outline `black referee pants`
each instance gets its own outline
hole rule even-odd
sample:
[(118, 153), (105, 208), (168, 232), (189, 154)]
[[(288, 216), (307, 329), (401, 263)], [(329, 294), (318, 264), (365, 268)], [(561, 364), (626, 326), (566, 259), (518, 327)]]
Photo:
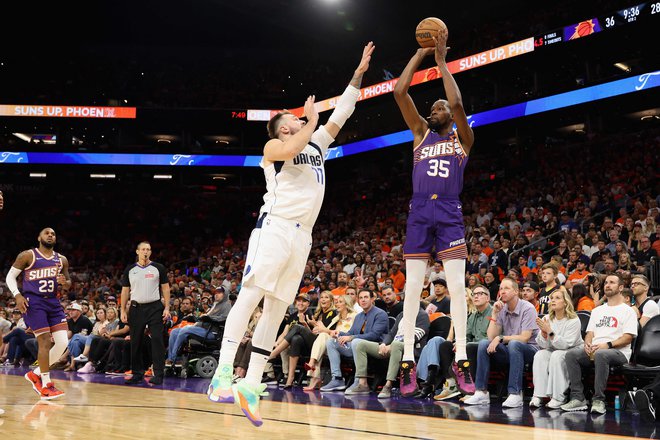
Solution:
[(162, 315), (164, 306), (160, 300), (150, 303), (142, 304), (131, 302), (130, 312), (128, 318), (130, 330), (131, 364), (132, 375), (143, 376), (146, 368), (143, 364), (142, 359), (142, 346), (144, 339), (144, 333), (147, 324), (150, 330), (151, 337), (152, 359), (154, 376), (158, 376), (163, 377), (164, 373), (165, 353), (165, 349), (163, 337), (164, 327)]

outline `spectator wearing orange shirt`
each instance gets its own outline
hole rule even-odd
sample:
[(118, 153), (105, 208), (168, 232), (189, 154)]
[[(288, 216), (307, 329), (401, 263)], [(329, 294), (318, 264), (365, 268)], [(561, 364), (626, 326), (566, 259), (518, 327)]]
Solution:
[(573, 285), (584, 283), (583, 282), (590, 273), (588, 270), (584, 261), (579, 258), (576, 262), (577, 268), (569, 275), (568, 280)]
[(397, 292), (401, 292), (405, 286), (405, 276), (400, 270), (401, 262), (397, 260), (392, 263), (392, 273), (390, 276), (393, 282), (393, 286)]
[(348, 274), (344, 271), (342, 271), (337, 273), (337, 288), (330, 290), (334, 297), (341, 296), (346, 294), (346, 290), (348, 286)]

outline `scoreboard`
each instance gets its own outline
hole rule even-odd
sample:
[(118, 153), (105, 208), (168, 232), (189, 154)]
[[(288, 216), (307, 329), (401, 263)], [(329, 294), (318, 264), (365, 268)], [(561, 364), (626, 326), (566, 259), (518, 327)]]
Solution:
[(613, 13), (602, 16), (598, 18), (602, 27), (606, 29), (630, 23), (633, 23), (637, 21), (653, 15), (660, 14), (660, 1), (648, 2), (639, 4), (634, 6), (619, 10)]
[(609, 29), (647, 19), (652, 16), (660, 16), (660, 1), (654, 2), (646, 2), (610, 13), (591, 18), (571, 25), (549, 31), (534, 37), (534, 47), (538, 48), (572, 40), (587, 36)]

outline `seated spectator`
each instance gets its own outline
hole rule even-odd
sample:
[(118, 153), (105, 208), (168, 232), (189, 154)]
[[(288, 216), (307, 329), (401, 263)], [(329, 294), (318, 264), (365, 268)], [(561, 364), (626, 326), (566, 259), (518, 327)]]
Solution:
[[(325, 326), (329, 325), (336, 313), (334, 305), (334, 295), (329, 291), (323, 291), (319, 300), (319, 306), (314, 314), (305, 321), (302, 314), (298, 323), (290, 326), (288, 331), (281, 343), (277, 345), (271, 354), (271, 359), (275, 359), (281, 352), (288, 348), (288, 369), (287, 380), (285, 384), (284, 389), (292, 388), (295, 377), (295, 372), (300, 356), (310, 353), (313, 344), (317, 336), (313, 331), (314, 327), (319, 323)], [(299, 294), (296, 303), (297, 307), (299, 302), (309, 302), (309, 297), (305, 294)], [(301, 309), (298, 308), (300, 314)]]
[(559, 271), (556, 265), (552, 263), (545, 263), (541, 269), (541, 281), (543, 282), (543, 286), (540, 290), (539, 297), (539, 303), (538, 314), (542, 316), (547, 314), (549, 305), (550, 297), (552, 293), (560, 288), (560, 283), (558, 283), (558, 277)]
[[(96, 324), (92, 332), (92, 335), (86, 339), (84, 349), (81, 355), (73, 359), (78, 362), (89, 362), (89, 354), (91, 349), (91, 345), (95, 338), (100, 338), (116, 329), (119, 323), (117, 309), (113, 307), (108, 307), (105, 311), (107, 318), (104, 323), (97, 331)], [(98, 313), (100, 309), (97, 312), (97, 323), (98, 321)]]
[(587, 409), (587, 403), (585, 399), (581, 367), (595, 366), (594, 392), (592, 401), (591, 412), (603, 414), (606, 412), (605, 403), (605, 390), (611, 366), (622, 365), (630, 360), (631, 351), (631, 342), (637, 334), (637, 317), (633, 309), (625, 304), (621, 293), (624, 287), (621, 277), (615, 274), (606, 276), (604, 287), (604, 292), (608, 302), (592, 310), (583, 346), (573, 348), (566, 354), (566, 365), (569, 375), (570, 401), (561, 407), (563, 411), (582, 411)]
[(392, 287), (386, 287), (382, 289), (381, 298), (376, 299), (375, 306), (385, 311), (393, 322), (399, 314), (403, 311), (403, 302), (400, 301), (397, 295)]
[(328, 340), (326, 346), (327, 353), (330, 363), (332, 379), (327, 385), (321, 388), (321, 391), (342, 391), (346, 389), (346, 385), (341, 372), (341, 356), (349, 357), (353, 357), (352, 342), (357, 339), (363, 339), (380, 343), (388, 332), (389, 326), (387, 313), (378, 308), (374, 305), (376, 293), (363, 288), (358, 295), (360, 305), (363, 311), (355, 317), (352, 325), (348, 332), (340, 332), (336, 329), (333, 333), (333, 339)]
[(519, 290), (517, 282), (509, 277), (505, 277), (500, 284), (500, 300), (494, 304), (490, 323), (488, 329), (488, 338), (479, 342), (477, 361), (476, 390), (474, 395), (465, 399), (464, 403), (472, 405), (490, 404), (490, 398), (487, 388), (490, 371), (491, 357), (493, 361), (509, 365), (508, 388), (509, 396), (502, 405), (506, 407), (518, 407), (523, 405), (522, 392), (523, 371), (525, 363), (531, 363), (538, 348), (535, 337), (539, 330), (536, 324), (537, 312), (531, 304), (519, 298)]
[(586, 286), (582, 283), (573, 286), (571, 290), (572, 303), (574, 308), (576, 312), (583, 311), (591, 311), (595, 306), (595, 302), (589, 291)]
[(573, 285), (577, 284), (581, 284), (590, 273), (587, 268), (587, 265), (583, 259), (577, 259), (576, 262), (576, 267), (574, 271), (568, 276), (568, 281)]
[(522, 299), (532, 304), (535, 308), (538, 314), (540, 304), (539, 303), (539, 287), (538, 283), (531, 281), (527, 281), (523, 283), (522, 292)]
[(426, 298), (426, 301), (431, 302), (427, 308), (430, 313), (442, 313), (445, 315), (450, 315), (450, 299), (446, 280), (442, 279), (439, 279), (434, 282), (433, 293)]
[[(353, 358), (356, 366), (355, 373), (356, 380), (352, 386), (345, 391), (346, 395), (361, 394), (367, 394), (371, 391), (368, 382), (368, 357), (373, 357), (379, 359), (389, 359), (386, 377), (386, 382), (378, 396), (379, 399), (386, 399), (391, 397), (392, 386), (399, 375), (400, 364), (403, 354), (403, 329), (399, 326), (404, 314), (402, 310), (397, 317), (394, 326), (381, 342), (371, 341), (364, 339), (357, 339), (352, 342)], [(427, 337), (430, 324), (428, 314), (420, 307), (416, 318), (415, 331), (415, 358), (417, 359)], [(410, 397), (416, 395), (419, 391), (416, 383), (402, 384), (400, 390), (402, 397)]]
[(58, 363), (58, 368), (64, 368), (65, 372), (74, 370), (73, 363), (73, 358), (81, 354), (84, 347), (84, 339), (80, 342), (82, 336), (86, 336), (92, 333), (93, 328), (93, 324), (87, 317), (83, 315), (83, 310), (82, 305), (76, 302), (71, 302), (66, 310), (68, 317), (68, 332), (69, 343), (65, 353)]
[[(263, 312), (262, 305), (256, 307), (252, 314), (245, 333), (238, 347), (234, 362), (235, 375), (243, 379), (246, 375), (252, 350), (252, 346), (251, 341), (254, 334), (254, 330)], [(270, 379), (274, 380), (275, 378), (274, 374), (266, 374), (264, 379)]]
[(497, 300), (497, 296), (499, 289), (499, 282), (497, 281), (501, 277), (497, 276), (497, 278), (491, 270), (484, 275), (484, 286), (489, 290), (490, 294), (490, 301), (494, 302)]
[(320, 388), (321, 384), (321, 380), (320, 367), (322, 358), (326, 351), (326, 345), (328, 341), (336, 331), (340, 332), (348, 332), (352, 325), (354, 319), (357, 314), (353, 308), (353, 297), (349, 294), (335, 298), (335, 305), (336, 313), (331, 322), (327, 326), (320, 320), (312, 330), (317, 336), (313, 343), (310, 356), (310, 361), (304, 366), (311, 378), (308, 386), (303, 388), (306, 392)]
[(641, 327), (644, 327), (649, 320), (660, 313), (659, 305), (649, 297), (650, 282), (646, 276), (637, 274), (633, 276), (630, 286), (634, 296), (634, 307), (637, 312), (636, 312), (639, 316), (639, 323)]
[[(80, 374), (85, 374), (97, 372), (100, 373), (105, 373), (107, 368), (110, 371), (115, 369), (114, 366), (108, 368), (108, 361), (113, 351), (113, 343), (118, 340), (125, 341), (129, 334), (130, 328), (120, 320), (116, 320), (117, 323), (114, 329), (111, 330), (106, 327), (107, 332), (102, 332), (99, 338), (92, 338), (87, 362), (84, 366), (76, 372)], [(115, 315), (117, 312), (113, 307)], [(130, 363), (130, 358), (126, 363)]]
[(95, 316), (94, 323), (91, 334), (87, 335), (84, 330), (80, 333), (74, 334), (69, 342), (68, 347), (70, 358), (70, 364), (63, 371), (75, 371), (75, 361), (87, 361), (87, 358), (80, 357), (84, 351), (88, 341), (91, 345), (91, 340), (92, 336), (99, 336), (100, 332), (108, 323), (105, 309), (100, 308), (95, 311)]
[(212, 330), (214, 326), (225, 321), (231, 308), (228, 297), (225, 293), (224, 288), (220, 287), (215, 290), (213, 306), (206, 315), (201, 315), (207, 319), (201, 319), (193, 325), (173, 329), (170, 335), (166, 362), (166, 366), (171, 366), (176, 360), (180, 347), (186, 342), (190, 335), (196, 335), (213, 341), (218, 336), (215, 330)]
[(651, 240), (649, 237), (642, 235), (639, 239), (639, 250), (635, 251), (634, 257), (635, 263), (639, 272), (647, 273), (649, 265), (650, 267), (651, 258), (658, 257), (656, 250), (651, 247)]
[(540, 350), (534, 355), (533, 368), (534, 393), (529, 407), (540, 407), (545, 399), (549, 397), (548, 408), (557, 409), (567, 402), (566, 392), (569, 384), (567, 371), (564, 360), (568, 350), (584, 343), (581, 336), (581, 322), (573, 308), (571, 299), (566, 291), (562, 290), (553, 291), (551, 297), (549, 314), (542, 318), (537, 318), (537, 324), (540, 330), (536, 338)]
[(26, 342), (30, 339), (35, 339), (34, 335), (28, 330), (21, 313), (17, 308), (12, 313), (12, 319), (13, 323), (11, 329), (7, 334), (3, 336), (2, 340), (6, 351), (3, 355), (4, 358), (3, 363), (4, 366), (19, 366), (23, 355)]
[[(446, 341), (441, 337), (434, 337), (425, 345), (417, 365), (417, 375), (424, 383), (422, 390), (422, 395), (427, 396), (433, 394), (438, 380), (444, 382), (443, 389), (433, 399), (438, 400), (446, 400), (461, 394), (474, 394), (474, 388), (459, 389), (451, 366), (454, 360), (454, 349), (453, 326)], [(487, 337), (487, 331), (492, 310), (489, 300), (490, 294), (486, 287), (478, 284), (472, 291), (466, 288), (466, 293), (474, 307), (473, 311), (468, 311), (466, 330), (466, 348), (472, 377), (476, 376), (476, 360), (479, 341)], [(474, 387), (474, 383), (467, 384)]]

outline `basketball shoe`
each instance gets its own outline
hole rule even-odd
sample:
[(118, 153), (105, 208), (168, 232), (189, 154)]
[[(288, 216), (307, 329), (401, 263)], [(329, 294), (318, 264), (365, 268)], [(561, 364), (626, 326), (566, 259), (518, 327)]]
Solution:
[(241, 381), (233, 385), (232, 388), (235, 400), (243, 412), (254, 426), (258, 427), (263, 424), (259, 411), (260, 396), (266, 388), (266, 384), (252, 385), (245, 381)]
[(417, 386), (416, 369), (416, 364), (412, 361), (402, 361), (400, 364), (401, 375), (400, 378), (400, 392), (403, 397), (411, 397), (415, 396), (420, 392)]
[(24, 377), (27, 381), (31, 383), (32, 387), (36, 393), (40, 396), (41, 396), (41, 391), (43, 387), (42, 380), (41, 382), (41, 377), (35, 373), (31, 370), (24, 375)]
[(233, 374), (233, 368), (229, 363), (218, 367), (207, 390), (207, 395), (210, 401), (221, 403), (234, 403), (234, 395), (232, 390)]
[(63, 397), (65, 393), (57, 389), (52, 382), (50, 382), (43, 387), (42, 386), (41, 393), (41, 400), (51, 400)]

